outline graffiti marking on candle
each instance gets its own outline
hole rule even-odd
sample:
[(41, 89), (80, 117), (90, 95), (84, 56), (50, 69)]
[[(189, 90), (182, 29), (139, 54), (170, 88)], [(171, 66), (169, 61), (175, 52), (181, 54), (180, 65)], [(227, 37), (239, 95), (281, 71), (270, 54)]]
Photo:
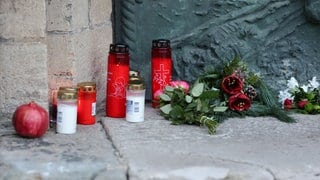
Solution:
[(125, 95), (126, 87), (125, 78), (121, 77), (117, 78), (116, 78), (114, 83), (112, 84), (113, 88), (114, 91), (109, 95), (111, 96), (121, 98), (125, 98), (126, 94)]
[(163, 89), (165, 86), (167, 82), (166, 81), (167, 75), (169, 74), (169, 70), (167, 70), (164, 68), (164, 64), (160, 64), (160, 69), (158, 69), (154, 71), (154, 76), (155, 74), (153, 81), (154, 81), (160, 85), (160, 89)]

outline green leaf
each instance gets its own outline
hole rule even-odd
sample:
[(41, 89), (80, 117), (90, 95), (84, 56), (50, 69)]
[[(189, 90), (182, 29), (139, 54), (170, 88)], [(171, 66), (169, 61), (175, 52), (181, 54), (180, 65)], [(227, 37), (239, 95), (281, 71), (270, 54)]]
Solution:
[(219, 98), (219, 90), (211, 90), (207, 91), (204, 91), (199, 97), (199, 98), (204, 99), (215, 99)]
[(170, 112), (169, 115), (170, 115), (172, 119), (177, 120), (182, 119), (180, 120), (184, 119), (184, 112), (182, 107), (178, 105), (176, 106), (174, 106)]
[(160, 106), (160, 110), (165, 114), (168, 115), (172, 109), (172, 108), (171, 104), (167, 104), (161, 107)]
[(314, 107), (313, 108), (318, 111), (320, 110), (320, 105), (314, 105)]
[(311, 93), (307, 93), (306, 95), (308, 100), (312, 101), (315, 97), (315, 94)]
[(210, 100), (206, 99), (201, 101), (202, 105), (202, 107), (201, 112), (202, 112), (206, 113), (210, 111), (210, 108), (209, 101)]
[(185, 114), (185, 121), (189, 124), (194, 124), (196, 122), (195, 117), (195, 113), (191, 111), (187, 112)]
[(307, 103), (304, 108), (308, 113), (311, 113), (313, 111), (314, 107), (311, 103)]
[(166, 101), (171, 101), (170, 95), (169, 97), (167, 94), (161, 94), (160, 97), (161, 100)]
[(201, 111), (202, 108), (202, 104), (200, 99), (197, 99), (196, 101), (197, 105), (196, 109), (198, 110), (196, 111)]
[(204, 76), (206, 78), (210, 78), (214, 79), (219, 78), (219, 74), (208, 74)]
[(190, 105), (189, 103), (185, 109), (185, 111), (193, 111), (193, 113), (196, 109), (197, 107), (197, 103), (198, 102), (194, 101), (190, 103)]
[(228, 107), (224, 106), (218, 106), (220, 107), (215, 107), (213, 111), (216, 112), (223, 112), (227, 111)]
[(174, 91), (174, 87), (170, 86), (166, 86), (165, 89), (165, 91), (169, 92), (173, 92)]
[(185, 100), (187, 103), (191, 103), (193, 99), (191, 96), (187, 95), (185, 96)]
[(204, 90), (204, 83), (199, 83), (195, 84), (196, 85), (192, 88), (191, 92), (191, 95), (194, 97), (199, 97), (202, 93)]

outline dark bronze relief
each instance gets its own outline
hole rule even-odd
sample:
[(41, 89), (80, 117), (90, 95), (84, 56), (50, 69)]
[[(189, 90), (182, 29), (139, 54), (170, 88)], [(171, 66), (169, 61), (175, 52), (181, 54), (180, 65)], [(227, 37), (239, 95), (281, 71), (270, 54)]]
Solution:
[(131, 68), (141, 72), (148, 85), (147, 98), (150, 99), (150, 57), (151, 43), (153, 39), (164, 38), (171, 40), (174, 69), (174, 79), (182, 79), (192, 82), (208, 66), (213, 65), (218, 67), (235, 56), (239, 56), (258, 72), (260, 72), (265, 81), (276, 90), (282, 89), (288, 79), (292, 76), (296, 77), (300, 82), (305, 82), (313, 76), (320, 78), (320, 25), (319, 0), (310, 1), (306, 0), (241, 0), (237, 1), (233, 0), (114, 0), (115, 9), (114, 14), (114, 41), (129, 44), (131, 56)]

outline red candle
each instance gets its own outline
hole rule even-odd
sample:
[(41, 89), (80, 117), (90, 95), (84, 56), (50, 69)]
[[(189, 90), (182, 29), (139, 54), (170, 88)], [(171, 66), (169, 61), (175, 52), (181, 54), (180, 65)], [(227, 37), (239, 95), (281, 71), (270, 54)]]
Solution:
[(120, 118), (124, 118), (126, 113), (126, 88), (128, 84), (129, 76), (129, 49), (127, 45), (121, 44), (111, 44), (108, 58), (107, 81), (106, 107), (106, 115), (110, 117)]
[(170, 41), (165, 39), (159, 39), (157, 40), (153, 40), (152, 44), (151, 63), (152, 68), (151, 71), (152, 75), (151, 79), (152, 83), (152, 107), (155, 107), (154, 108), (159, 106), (159, 99), (153, 95), (159, 90), (163, 91), (164, 87), (170, 83), (172, 74), (172, 63), (171, 54)]
[(78, 103), (77, 122), (79, 124), (90, 125), (95, 123), (96, 121), (96, 84), (93, 82), (83, 82), (78, 84)]

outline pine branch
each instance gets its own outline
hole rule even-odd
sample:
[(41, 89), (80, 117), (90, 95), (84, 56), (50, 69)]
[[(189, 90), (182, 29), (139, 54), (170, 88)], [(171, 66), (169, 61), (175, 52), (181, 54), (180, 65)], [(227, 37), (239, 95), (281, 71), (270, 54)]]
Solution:
[(266, 105), (260, 104), (252, 104), (252, 105), (249, 110), (246, 111), (246, 115), (254, 117), (265, 116), (271, 115), (270, 114), (270, 107), (269, 109)]
[(272, 91), (270, 87), (268, 87), (265, 83), (260, 80), (261, 81), (258, 81), (256, 85), (259, 90), (260, 90), (259, 97), (261, 101), (267, 108), (269, 112), (266, 111), (266, 114), (277, 118), (281, 121), (286, 122), (295, 122), (295, 120), (291, 117), (286, 114), (286, 113), (280, 106), (277, 102), (277, 99), (274, 97), (277, 97)]
[(273, 107), (273, 109), (271, 106), (270, 113), (269, 115), (278, 119), (281, 121), (291, 123), (296, 122), (295, 119), (291, 118), (293, 117), (288, 116), (286, 112), (282, 109), (277, 107)]

